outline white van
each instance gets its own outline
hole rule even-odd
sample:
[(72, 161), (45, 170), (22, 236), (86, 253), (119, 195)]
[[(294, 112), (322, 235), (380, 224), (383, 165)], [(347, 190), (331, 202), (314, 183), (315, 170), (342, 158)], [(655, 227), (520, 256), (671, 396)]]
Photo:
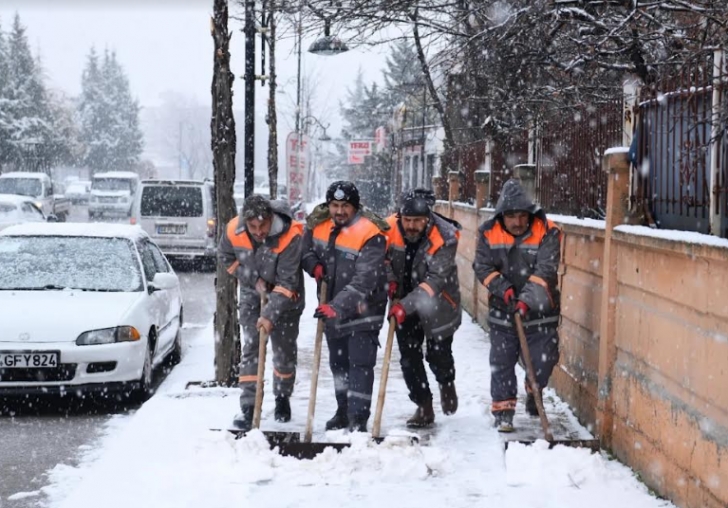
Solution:
[(140, 225), (167, 256), (191, 259), (197, 258), (206, 259), (214, 263), (216, 252), (216, 216), (214, 186), (211, 181), (150, 179), (141, 181), (140, 190), (135, 201), (130, 223)]
[(97, 173), (93, 176), (88, 208), (89, 220), (98, 216), (105, 215), (121, 217), (130, 217), (132, 205), (138, 189), (140, 181), (139, 175), (133, 172), (120, 171), (116, 172), (109, 172)]

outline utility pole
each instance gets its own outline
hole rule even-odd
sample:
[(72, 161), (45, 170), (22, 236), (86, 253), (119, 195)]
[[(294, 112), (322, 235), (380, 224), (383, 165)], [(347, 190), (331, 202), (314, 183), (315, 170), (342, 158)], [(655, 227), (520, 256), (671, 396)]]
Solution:
[(422, 115), (422, 126), (421, 155), (420, 155), (422, 171), (421, 176), (421, 181), (423, 186), (427, 185), (426, 180), (427, 175), (426, 174), (425, 148), (426, 136), (425, 126), (426, 120), (426, 111), (427, 89), (423, 83), (423, 92)]
[[(297, 26), (296, 30), (297, 46), (297, 98), (296, 109), (295, 126), (297, 135), (296, 160), (296, 174), (301, 174), (302, 139), (302, 127), (301, 123), (302, 118), (301, 111), (302, 106), (301, 102), (302, 98), (302, 78), (301, 74), (302, 58), (302, 2), (299, 0), (299, 6)], [(309, 197), (302, 194), (301, 199), (305, 201)], [(292, 187), (289, 181), (288, 185), (289, 193)], [(306, 190), (304, 186), (301, 186), (302, 190)]]
[(253, 194), (254, 182), (255, 132), (255, 39), (256, 33), (255, 0), (245, 0), (245, 22), (244, 26), (245, 44), (245, 72), (244, 77), (245, 83), (244, 108), (245, 106), (244, 129), (244, 195), (247, 197)]

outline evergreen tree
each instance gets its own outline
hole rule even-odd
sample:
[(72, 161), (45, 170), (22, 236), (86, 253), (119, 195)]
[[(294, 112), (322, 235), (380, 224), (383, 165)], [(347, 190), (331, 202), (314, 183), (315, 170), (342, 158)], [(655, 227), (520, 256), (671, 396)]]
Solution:
[(45, 88), (40, 67), (33, 58), (28, 44), (25, 28), (21, 23), (19, 15), (16, 14), (8, 43), (7, 83), (5, 87), (6, 111), (9, 122), (9, 138), (7, 158), (16, 168), (34, 171), (49, 170), (49, 162), (45, 156), (45, 144), (51, 134), (50, 116)]
[(131, 170), (138, 165), (143, 145), (142, 133), (139, 127), (139, 104), (131, 95), (128, 79), (116, 58), (115, 53), (106, 51), (102, 63), (92, 46), (87, 59), (87, 63), (82, 76), (82, 91), (78, 108), (81, 140), (85, 146), (83, 162), (92, 172), (116, 170)]
[(345, 124), (343, 131), (343, 137), (351, 139), (358, 138), (373, 138), (375, 129), (380, 126), (385, 124), (391, 113), (385, 108), (385, 99), (375, 82), (368, 88), (364, 83), (363, 74), (360, 68), (355, 81), (353, 87), (348, 89), (345, 103), (339, 105)]
[(2, 30), (2, 26), (0, 23), (0, 171), (2, 168), (3, 164), (8, 162), (8, 155), (10, 152), (10, 131), (9, 98), (7, 97), (8, 75), (9, 71), (8, 60), (9, 57), (5, 35)]

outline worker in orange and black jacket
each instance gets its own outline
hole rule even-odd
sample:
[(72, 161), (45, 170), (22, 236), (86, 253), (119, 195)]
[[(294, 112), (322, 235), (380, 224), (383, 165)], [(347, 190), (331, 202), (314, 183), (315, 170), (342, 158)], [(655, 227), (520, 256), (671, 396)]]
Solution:
[(423, 345), (426, 345), (426, 359), (439, 385), (440, 402), (444, 415), (454, 414), (459, 406), (455, 385), (455, 366), (452, 350), (453, 335), (460, 325), (462, 314), (456, 256), (461, 225), (432, 211), (431, 207), (435, 202), (434, 193), (425, 189), (413, 189), (403, 195), (398, 213), (389, 218), (387, 257), (389, 295), (394, 303), (389, 314), (397, 320), (397, 339), (401, 357), (400, 362), (409, 397), (417, 406), (415, 413), (405, 424), (409, 427), (420, 428), (432, 426), (435, 419), (432, 394), (423, 362)]
[[(245, 432), (251, 429), (256, 391), (259, 344), (259, 332), (262, 328), (270, 336), (273, 354), (273, 389), (275, 397), (275, 421), (286, 422), (291, 419), (290, 398), (294, 389), (297, 359), (297, 342), (300, 318), (305, 305), (303, 276), (300, 263), (303, 229), (303, 225), (292, 219), (289, 208), (283, 202), (269, 200), (261, 195), (250, 195), (244, 202), (240, 215), (229, 222), (218, 246), (218, 258), (230, 274), (238, 278), (239, 286), (240, 321), (243, 331), (242, 359), (239, 368), (239, 385), (242, 390), (240, 398), (241, 412), (233, 421), (233, 427)], [(267, 302), (261, 309), (261, 298), (265, 294)]]
[[(527, 195), (519, 181), (512, 179), (505, 182), (495, 209), (495, 215), (480, 226), (475, 258), (473, 266), (477, 278), (489, 291), (489, 323), (491, 348), (490, 352), (492, 412), (497, 429), (502, 432), (512, 432), (517, 399), (517, 384), (515, 368), (520, 352), (519, 340), (514, 325), (514, 315), (517, 311), (522, 317), (527, 340), (539, 387), (545, 387), (559, 358), (559, 345), (558, 327), (560, 316), (560, 296), (557, 273), (560, 261), (561, 231)], [(538, 416), (535, 401), (527, 382), (526, 412), (532, 416)]]
[(326, 430), (347, 428), (351, 431), (366, 432), (371, 405), (379, 332), (382, 327), (387, 301), (385, 263), (384, 262), (386, 241), (381, 228), (387, 227), (383, 220), (379, 226), (361, 212), (358, 188), (350, 181), (338, 181), (331, 185), (326, 194), (326, 204), (320, 205), (309, 217), (318, 216), (317, 220), (308, 220), (303, 243), (302, 266), (319, 284), (326, 280), (328, 291), (326, 302), (317, 307), (314, 317), (325, 320), (325, 330), (337, 404), (336, 414), (326, 424)]

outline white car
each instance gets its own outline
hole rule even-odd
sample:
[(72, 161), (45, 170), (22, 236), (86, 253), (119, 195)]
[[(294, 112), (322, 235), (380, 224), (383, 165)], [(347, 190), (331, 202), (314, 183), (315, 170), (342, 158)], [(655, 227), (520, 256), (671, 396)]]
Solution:
[(9, 227), (0, 233), (0, 396), (49, 393), (72, 394), (91, 392), (119, 393), (143, 400), (151, 394), (153, 369), (167, 359), (172, 363), (179, 361), (181, 354), (182, 302), (178, 278), (160, 250), (138, 226), (109, 224), (26, 224)]
[(26, 196), (4, 194), (0, 194), (0, 231), (13, 225), (29, 222), (54, 222), (58, 220), (53, 216), (48, 219), (44, 215), (40, 208), (34, 203), (33, 199)]

